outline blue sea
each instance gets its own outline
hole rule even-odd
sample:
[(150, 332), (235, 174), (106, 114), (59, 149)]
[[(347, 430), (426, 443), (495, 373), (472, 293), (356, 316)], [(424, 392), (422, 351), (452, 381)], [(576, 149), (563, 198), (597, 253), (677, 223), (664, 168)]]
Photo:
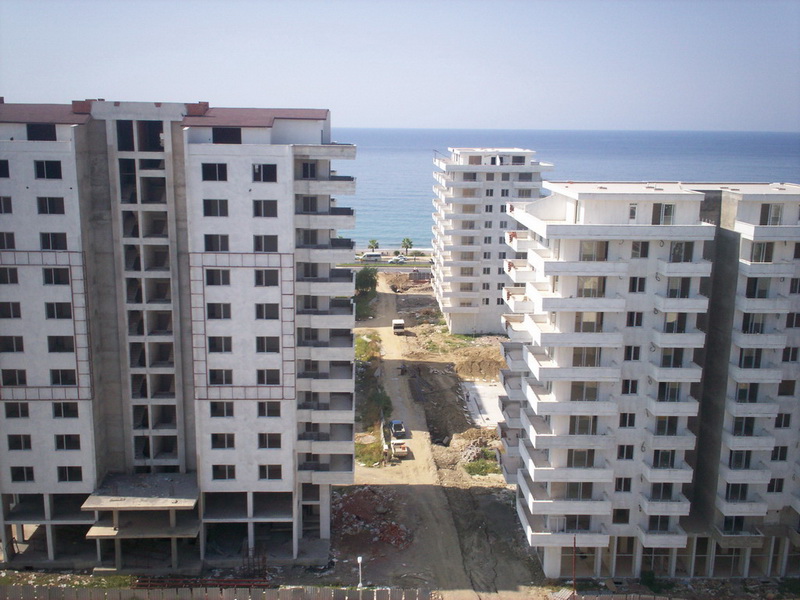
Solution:
[(357, 176), (357, 195), (339, 198), (339, 204), (356, 209), (356, 230), (338, 232), (356, 241), (357, 249), (365, 248), (369, 239), (378, 239), (381, 248), (398, 248), (402, 239), (408, 236), (419, 249), (431, 246), (433, 166), (434, 152), (448, 154), (447, 147), (516, 147), (535, 150), (540, 161), (554, 164), (554, 170), (544, 173), (544, 178), (553, 180), (634, 181), (653, 181), (800, 182), (800, 133), (749, 132), (582, 131), (386, 129), (334, 128), (333, 139), (358, 145), (357, 159), (336, 164), (341, 174)]

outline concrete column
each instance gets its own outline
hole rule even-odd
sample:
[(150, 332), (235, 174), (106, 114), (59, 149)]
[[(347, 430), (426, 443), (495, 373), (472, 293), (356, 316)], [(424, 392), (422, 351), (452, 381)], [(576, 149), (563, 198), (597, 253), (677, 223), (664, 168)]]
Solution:
[(749, 575), (750, 563), (752, 551), (752, 548), (749, 547), (745, 548), (743, 554), (739, 557), (741, 558), (741, 562), (739, 570), (740, 574), (746, 579)]
[(330, 506), (330, 485), (320, 485), (320, 503), (321, 507), (320, 514), (320, 538), (325, 539), (330, 539), (331, 535), (331, 530), (330, 523), (331, 519)]
[(53, 500), (53, 494), (43, 494), (44, 516), (46, 521), (52, 520), (52, 515), (54, 511)]
[(10, 548), (11, 528), (3, 523), (0, 529), (0, 541), (2, 544), (2, 550), (1, 554), (4, 562), (8, 562), (13, 556), (13, 548)]
[(177, 520), (176, 514), (176, 510), (170, 508), (169, 513), (169, 522), (170, 528), (174, 530), (176, 528)]
[(561, 547), (543, 547), (542, 567), (546, 577), (552, 579), (557, 579), (562, 576), (561, 569)]
[(677, 560), (678, 550), (677, 548), (671, 548), (669, 558), (669, 577), (674, 578), (676, 573)]
[(599, 547), (595, 549), (595, 559), (594, 572), (594, 576), (598, 578), (601, 576), (602, 564), (602, 554), (603, 548)]
[(707, 566), (707, 570), (706, 577), (712, 577), (714, 572), (715, 561), (716, 553), (716, 541), (712, 538), (709, 537), (708, 551)]
[(617, 544), (618, 544), (616, 536), (611, 536), (610, 540), (611, 544), (610, 565), (610, 577), (613, 578), (616, 576), (616, 570), (617, 548)]
[(772, 573), (773, 563), (775, 555), (775, 550), (777, 537), (771, 537), (769, 545), (769, 549), (767, 559), (767, 566), (765, 576), (770, 577)]
[(56, 545), (55, 535), (56, 535), (54, 526), (51, 524), (45, 524), (46, 541), (47, 551), (48, 556), (48, 560), (52, 561), (55, 560), (55, 543)]
[(634, 557), (633, 572), (633, 576), (637, 578), (641, 576), (641, 570), (643, 555), (643, 547), (641, 543), (637, 537), (634, 541)]
[(115, 557), (114, 559), (115, 563), (115, 567), (118, 571), (122, 569), (122, 556), (121, 543), (121, 539), (115, 538), (114, 541), (114, 548)]
[(199, 541), (200, 559), (203, 560), (205, 559), (206, 545), (206, 525), (201, 522), (200, 527)]
[(689, 558), (688, 573), (688, 577), (694, 577), (695, 569), (696, 555), (697, 541), (697, 537), (690, 537), (688, 541), (689, 543)]
[(22, 542), (25, 540), (24, 533), (24, 526), (20, 524), (16, 524), (14, 525), (15, 537), (18, 542)]
[(254, 494), (251, 492), (246, 492), (246, 513), (248, 518), (252, 518), (254, 511)]
[(175, 537), (170, 538), (171, 545), (171, 549), (172, 569), (178, 569), (178, 539)]
[(779, 562), (780, 560), (779, 575), (781, 577), (785, 577), (786, 573), (790, 546), (790, 541), (788, 537), (782, 537), (780, 543), (780, 555)]
[(248, 556), (252, 557), (254, 555), (255, 547), (255, 542), (254, 523), (251, 521), (247, 523), (248, 548)]
[(102, 551), (101, 542), (100, 538), (95, 540), (96, 546), (96, 550), (97, 564), (98, 566), (102, 566)]

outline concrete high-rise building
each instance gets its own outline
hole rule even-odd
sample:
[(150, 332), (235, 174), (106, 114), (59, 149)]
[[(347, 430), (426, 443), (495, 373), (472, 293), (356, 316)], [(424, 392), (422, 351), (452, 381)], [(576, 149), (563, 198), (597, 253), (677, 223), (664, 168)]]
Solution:
[(434, 172), (435, 183), (432, 271), (434, 293), (450, 332), (456, 334), (503, 333), (500, 318), (505, 309), (501, 291), (508, 281), (501, 264), (509, 255), (504, 236), (513, 223), (505, 211), (508, 202), (539, 198), (541, 189), (541, 173), (553, 166), (533, 159), (535, 151), (513, 148), (450, 148), (451, 157), (437, 156), (433, 161), (438, 170)]
[(336, 237), (336, 230), (354, 228), (353, 210), (337, 206), (335, 196), (354, 194), (354, 178), (336, 175), (331, 162), (355, 157), (355, 146), (331, 142), (328, 110), (210, 108), (207, 103), (141, 103), (88, 100), (65, 105), (0, 104), (0, 364), (2, 368), (0, 464), (0, 525), (4, 563), (13, 566), (83, 565), (194, 570), (202, 564), (241, 564), (242, 557), (290, 562), (323, 556), (330, 536), (330, 488), (353, 480), (353, 274), (335, 265), (351, 259), (353, 242)]
[(800, 317), (800, 187), (791, 184), (545, 183), (552, 195), (532, 202), (509, 204), (508, 214), (519, 228), (506, 234), (509, 247), (526, 258), (504, 262), (512, 283), (503, 294), (511, 313), (502, 318), (511, 341), (503, 346), (508, 369), (501, 373), (506, 395), (500, 399), (506, 422), (500, 426), (503, 471), (509, 481), (517, 483), (517, 510), (529, 544), (536, 549), (548, 577), (572, 575), (573, 543), (578, 547), (578, 574), (623, 577), (653, 571), (660, 575), (739, 577), (800, 573), (800, 411), (796, 394)]

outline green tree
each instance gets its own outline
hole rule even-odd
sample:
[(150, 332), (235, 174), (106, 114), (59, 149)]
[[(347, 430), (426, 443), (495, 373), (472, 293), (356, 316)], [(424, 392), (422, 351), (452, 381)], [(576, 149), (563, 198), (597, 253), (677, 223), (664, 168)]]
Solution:
[(378, 241), (374, 239), (368, 241), (368, 249), (371, 251), (378, 249), (379, 245)]
[(413, 247), (413, 241), (409, 238), (404, 238), (401, 242), (401, 248), (405, 249), (405, 254), (408, 255), (408, 251)]
[(378, 271), (375, 267), (363, 267), (356, 273), (355, 282), (355, 287), (357, 295), (368, 294), (374, 291), (377, 287)]

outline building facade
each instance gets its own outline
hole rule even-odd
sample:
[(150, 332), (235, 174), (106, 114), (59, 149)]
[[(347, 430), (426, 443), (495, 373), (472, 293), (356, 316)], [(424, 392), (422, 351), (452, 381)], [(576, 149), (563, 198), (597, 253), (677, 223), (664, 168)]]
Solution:
[(318, 553), (330, 536), (330, 485), (353, 482), (353, 274), (335, 265), (351, 258), (353, 243), (336, 237), (336, 229), (354, 227), (353, 210), (337, 206), (335, 196), (354, 194), (354, 178), (336, 175), (331, 161), (354, 159), (355, 146), (331, 142), (328, 110), (214, 109), (207, 104), (135, 103), (95, 100), (63, 105), (0, 105), (0, 194), (3, 212), (0, 257), (0, 330), (4, 440), (0, 448), (3, 553), (6, 564), (94, 564), (117, 568), (157, 566), (180, 569), (257, 557), (291, 562)]
[(505, 211), (508, 202), (539, 198), (541, 190), (541, 173), (553, 166), (534, 160), (534, 151), (514, 148), (450, 148), (450, 157), (438, 156), (434, 159), (435, 171), (432, 255), (432, 282), (435, 295), (450, 332), (454, 334), (477, 334), (502, 333), (500, 318), (505, 310), (501, 291), (508, 281), (501, 265), (506, 258), (512, 258), (505, 243), (505, 235), (513, 223)]
[(800, 298), (792, 284), (800, 274), (799, 187), (787, 184), (571, 183), (544, 183), (551, 195), (531, 203), (509, 203), (508, 212), (520, 229), (506, 233), (509, 247), (526, 257), (504, 262), (512, 283), (503, 294), (511, 313), (502, 317), (510, 341), (503, 346), (508, 368), (501, 375), (506, 395), (500, 399), (506, 422), (500, 426), (503, 474), (517, 485), (517, 510), (529, 544), (536, 549), (548, 577), (571, 576), (576, 546), (578, 574), (593, 576), (639, 576), (644, 570), (667, 576), (734, 577), (787, 575), (800, 572), (800, 463), (798, 453), (797, 358), (792, 330)]

